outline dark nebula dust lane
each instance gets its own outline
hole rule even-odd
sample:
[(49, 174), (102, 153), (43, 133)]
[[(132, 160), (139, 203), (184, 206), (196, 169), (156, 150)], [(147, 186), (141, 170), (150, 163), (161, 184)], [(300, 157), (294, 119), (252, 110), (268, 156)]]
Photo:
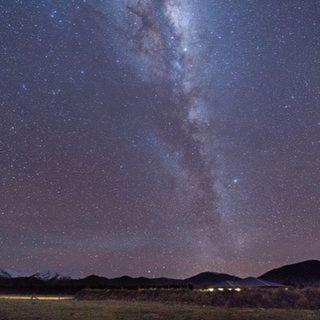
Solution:
[(316, 0), (275, 1), (169, 0), (144, 1), (140, 0), (0, 1), (0, 180), (0, 239), (1, 267), (23, 273), (51, 269), (77, 277), (94, 273), (108, 276), (133, 275), (184, 277), (206, 270), (244, 275), (256, 275), (281, 264), (320, 258), (320, 206), (319, 202), (320, 164), (320, 71), (320, 7)]

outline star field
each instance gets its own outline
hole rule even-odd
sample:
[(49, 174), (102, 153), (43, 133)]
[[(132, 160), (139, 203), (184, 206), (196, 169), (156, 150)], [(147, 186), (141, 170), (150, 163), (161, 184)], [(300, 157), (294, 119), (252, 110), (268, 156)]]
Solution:
[(0, 247), (2, 267), (23, 272), (50, 269), (75, 276), (82, 276), (93, 273), (109, 276), (130, 275), (185, 277), (206, 270), (244, 275), (258, 275), (272, 267), (305, 259), (320, 259), (320, 205), (319, 201), (320, 167), (320, 6), (317, 0), (254, 1), (198, 0), (79, 0), (67, 1), (22, 0), (18, 1), (0, 1), (0, 195)]

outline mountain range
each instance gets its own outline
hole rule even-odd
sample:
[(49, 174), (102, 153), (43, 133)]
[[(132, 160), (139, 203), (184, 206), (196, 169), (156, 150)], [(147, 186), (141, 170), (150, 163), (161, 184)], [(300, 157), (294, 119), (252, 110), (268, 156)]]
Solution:
[(45, 281), (52, 280), (57, 280), (70, 279), (72, 278), (61, 274), (54, 271), (50, 271), (50, 270), (42, 272), (38, 272), (34, 274), (26, 273), (27, 274), (9, 271), (2, 269), (0, 269), (0, 278), (12, 279), (15, 278), (34, 278)]
[(115, 288), (154, 287), (186, 287), (190, 286), (197, 287), (207, 287), (211, 285), (216, 285), (220, 283), (228, 283), (248, 285), (255, 284), (254, 286), (265, 283), (280, 284), (294, 286), (320, 286), (320, 261), (314, 260), (310, 260), (281, 267), (270, 271), (257, 278), (250, 277), (243, 279), (233, 275), (211, 272), (204, 272), (189, 278), (184, 279), (156, 278), (137, 277), (137, 278), (126, 276), (111, 279), (104, 277), (93, 275), (80, 279), (71, 279), (71, 278), (56, 272), (48, 271), (36, 273), (30, 276), (20, 277), (13, 277), (7, 270), (0, 269), (0, 289), (11, 288), (33, 288), (40, 289), (46, 288), (65, 289), (100, 288), (104, 288), (108, 287)]

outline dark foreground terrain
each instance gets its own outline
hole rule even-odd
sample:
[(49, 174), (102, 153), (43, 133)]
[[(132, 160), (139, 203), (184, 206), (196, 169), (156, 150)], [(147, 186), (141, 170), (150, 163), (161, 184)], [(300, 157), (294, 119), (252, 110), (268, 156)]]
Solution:
[(78, 301), (74, 300), (54, 301), (9, 300), (0, 299), (0, 319), (4, 320), (105, 320), (163, 320), (232, 320), (320, 320), (320, 311), (312, 310), (252, 309), (218, 308), (188, 305), (178, 304), (168, 304), (149, 302), (100, 301)]
[(75, 295), (76, 299), (81, 300), (92, 300), (96, 301), (101, 300), (106, 301), (110, 300), (150, 302), (185, 304), (227, 308), (260, 308), (269, 309), (273, 308), (286, 309), (303, 309), (320, 310), (320, 289), (316, 288), (295, 289), (293, 288), (288, 289), (284, 288), (266, 289), (257, 288), (236, 290), (229, 291), (227, 287), (221, 291), (216, 289), (212, 292), (201, 290), (179, 289), (161, 289), (117, 290), (108, 289), (100, 290), (85, 289), (79, 292)]

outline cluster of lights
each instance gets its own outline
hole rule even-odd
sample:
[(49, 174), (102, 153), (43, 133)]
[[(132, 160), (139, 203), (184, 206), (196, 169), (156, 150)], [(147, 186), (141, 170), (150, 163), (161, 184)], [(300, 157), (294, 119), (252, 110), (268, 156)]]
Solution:
[(242, 289), (238, 287), (236, 288), (224, 288), (221, 287), (217, 288), (209, 288), (204, 291), (213, 292), (216, 290), (221, 292), (226, 291), (233, 291), (240, 292)]

